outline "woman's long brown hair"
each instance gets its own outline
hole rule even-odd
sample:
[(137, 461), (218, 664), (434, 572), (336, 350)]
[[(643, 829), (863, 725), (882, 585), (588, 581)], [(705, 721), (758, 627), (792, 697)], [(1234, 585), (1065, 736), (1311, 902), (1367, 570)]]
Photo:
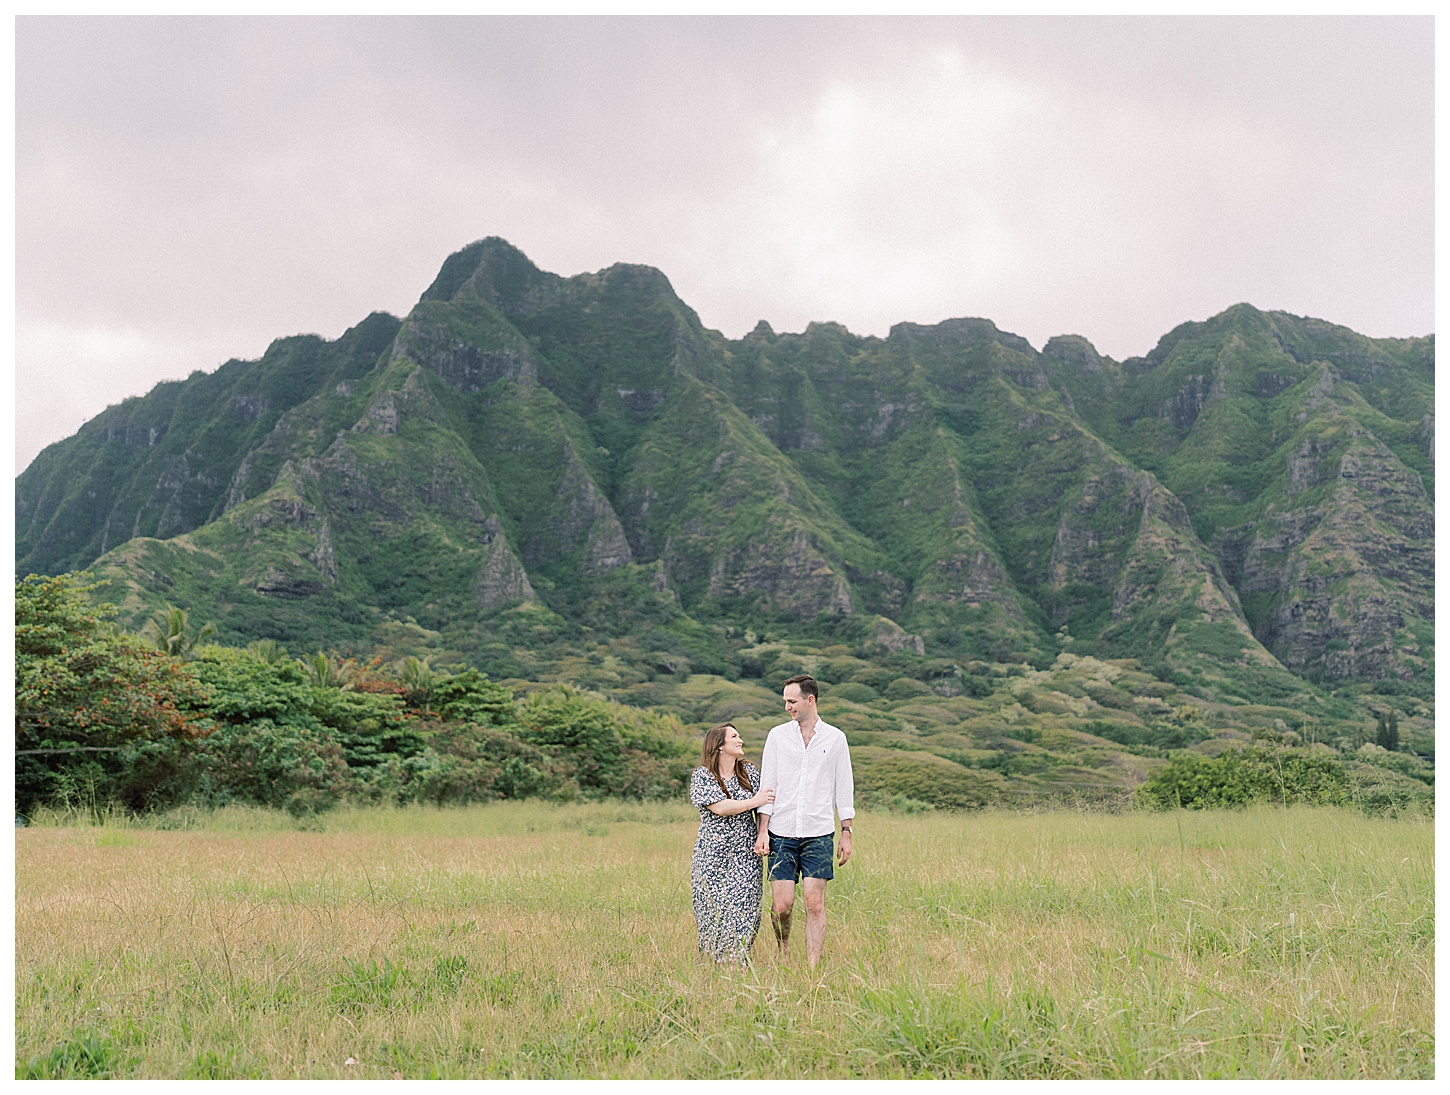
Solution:
[[(718, 758), (725, 739), (727, 729), (736, 729), (731, 723), (724, 723), (711, 728), (706, 732), (703, 742), (701, 764), (709, 770), (728, 798), (729, 793), (718, 770)], [(743, 756), (735, 760), (735, 777), (742, 786), (753, 794), (754, 790), (746, 773), (745, 760)]]

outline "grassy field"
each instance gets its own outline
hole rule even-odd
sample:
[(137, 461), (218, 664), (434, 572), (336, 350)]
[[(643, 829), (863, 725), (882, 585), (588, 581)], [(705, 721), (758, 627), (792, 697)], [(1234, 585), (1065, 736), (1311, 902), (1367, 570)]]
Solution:
[(831, 885), (826, 960), (810, 974), (797, 938), (794, 965), (781, 964), (764, 936), (749, 971), (718, 969), (696, 956), (687, 872), (696, 814), (681, 806), (500, 804), (458, 810), (339, 810), (304, 830), (285, 815), (242, 811), (172, 815), (150, 825), (42, 826), (16, 831), (16, 1075), (39, 1077), (1433, 1077), (1433, 823), (1372, 819), (1347, 809), (1151, 814), (862, 814), (856, 856)]

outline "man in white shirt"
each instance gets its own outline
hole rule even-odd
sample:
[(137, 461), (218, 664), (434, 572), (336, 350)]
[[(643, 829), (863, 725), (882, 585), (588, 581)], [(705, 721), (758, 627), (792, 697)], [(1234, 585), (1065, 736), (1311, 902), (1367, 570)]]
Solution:
[(775, 802), (758, 807), (757, 855), (770, 855), (773, 925), (781, 954), (787, 953), (797, 878), (800, 882), (806, 909), (806, 948), (809, 965), (815, 968), (821, 956), (826, 932), (825, 883), (833, 877), (832, 858), (836, 815), (842, 821), (838, 865), (844, 865), (852, 854), (853, 778), (847, 741), (842, 731), (820, 720), (817, 714), (818, 689), (816, 681), (806, 674), (787, 679), (782, 691), (786, 710), (793, 720), (771, 729), (762, 755), (761, 786), (775, 789)]

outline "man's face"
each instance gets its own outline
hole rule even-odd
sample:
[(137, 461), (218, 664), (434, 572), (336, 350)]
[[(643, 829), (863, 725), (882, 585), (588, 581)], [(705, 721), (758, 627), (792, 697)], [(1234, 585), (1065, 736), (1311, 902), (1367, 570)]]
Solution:
[(783, 691), (784, 702), (787, 713), (792, 720), (798, 721), (802, 715), (813, 709), (815, 698), (808, 695), (803, 695), (799, 684), (786, 685)]

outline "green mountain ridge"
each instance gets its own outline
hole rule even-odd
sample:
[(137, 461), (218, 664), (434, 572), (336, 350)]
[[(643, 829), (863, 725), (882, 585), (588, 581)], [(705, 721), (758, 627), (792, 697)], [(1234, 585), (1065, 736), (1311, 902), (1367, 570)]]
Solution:
[(857, 336), (833, 322), (779, 335), (764, 322), (739, 341), (705, 328), (657, 269), (623, 264), (566, 279), (540, 270), (506, 241), (490, 237), (453, 254), (406, 318), (375, 313), (331, 343), (309, 335), (278, 340), (257, 362), (234, 361), (110, 408), (40, 455), (16, 480), (17, 569), (23, 574), (89, 567), (108, 579), (132, 628), (169, 602), (215, 622), (224, 642), (264, 638), (362, 653), (427, 653), (506, 677), (546, 676), (593, 645), (624, 642), (641, 671), (760, 675), (752, 654), (766, 630), (914, 663), (940, 696), (960, 692), (969, 663), (1052, 665), (1059, 653), (1136, 661), (1207, 701), (1273, 703), (1304, 711), (1343, 682), (1375, 682), (1429, 699), (1433, 685), (1433, 338), (1373, 340), (1320, 321), (1238, 305), (1204, 322), (1179, 325), (1146, 357), (1113, 362), (1078, 335), (1052, 338), (1041, 351), (983, 318), (894, 326), (885, 338)]

